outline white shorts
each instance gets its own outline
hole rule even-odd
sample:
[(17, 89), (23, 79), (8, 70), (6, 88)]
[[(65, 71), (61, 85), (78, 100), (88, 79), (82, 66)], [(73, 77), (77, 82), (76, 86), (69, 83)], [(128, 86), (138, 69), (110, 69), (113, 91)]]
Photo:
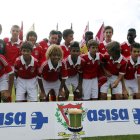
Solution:
[(83, 79), (83, 84), (82, 85), (83, 91), (83, 95), (82, 99), (84, 100), (88, 100), (92, 98), (98, 98), (98, 82), (97, 78), (92, 78), (94, 79)]
[(45, 80), (42, 78), (43, 85), (46, 95), (47, 96), (50, 90), (53, 89), (54, 89), (56, 97), (57, 95), (58, 97), (60, 86), (60, 80), (55, 81), (53, 82), (49, 82)]
[(137, 79), (132, 79), (134, 80), (125, 80), (125, 83), (128, 90), (129, 91), (129, 95), (133, 95), (134, 93), (138, 93), (138, 84)]
[[(119, 76), (113, 75), (110, 77), (108, 77), (107, 82), (102, 85), (100, 89), (100, 92), (103, 93), (107, 93), (109, 88), (110, 88), (110, 87), (114, 82), (117, 78)], [(112, 88), (112, 94), (122, 94), (122, 85), (120, 81), (118, 85), (116, 88)]]
[(68, 88), (72, 85), (74, 91), (77, 87), (78, 85), (78, 80), (79, 76), (77, 75), (74, 76), (68, 77), (69, 78), (65, 80), (67, 81), (65, 82), (68, 89), (70, 89)]
[(8, 74), (5, 74), (1, 76), (0, 79), (0, 91), (7, 90), (8, 90)]
[[(37, 89), (37, 76), (36, 78), (28, 79), (23, 79), (19, 77), (17, 79), (16, 95), (16, 101), (26, 100), (31, 101), (37, 101), (38, 90)], [(27, 97), (26, 99), (25, 93), (27, 93)]]

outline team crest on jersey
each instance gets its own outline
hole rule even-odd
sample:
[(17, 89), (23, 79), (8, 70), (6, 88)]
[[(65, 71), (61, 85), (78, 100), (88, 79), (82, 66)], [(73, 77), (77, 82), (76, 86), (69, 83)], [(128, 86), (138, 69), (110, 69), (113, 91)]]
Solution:
[(35, 55), (38, 55), (39, 54), (38, 50), (35, 50)]

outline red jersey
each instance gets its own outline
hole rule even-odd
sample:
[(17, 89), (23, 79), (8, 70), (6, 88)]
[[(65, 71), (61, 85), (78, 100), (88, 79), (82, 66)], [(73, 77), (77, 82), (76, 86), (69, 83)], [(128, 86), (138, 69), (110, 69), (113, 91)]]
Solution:
[(26, 63), (23, 57), (23, 55), (19, 57), (18, 57), (15, 62), (15, 68), (14, 66), (15, 70), (16, 76), (24, 79), (31, 79), (36, 77), (37, 75), (38, 77), (38, 69), (39, 67), (38, 62), (32, 55), (31, 62), (27, 67), (26, 64)]
[(37, 44), (38, 45), (36, 45), (33, 47), (32, 56), (35, 58), (40, 62), (41, 61), (43, 56), (42, 57), (43, 54), (41, 46)]
[[(108, 52), (106, 48), (106, 47), (108, 43), (104, 40), (103, 42), (99, 44), (98, 48), (98, 52), (100, 52), (102, 54), (108, 54)], [(110, 42), (109, 41), (109, 43), (110, 43)]]
[(128, 58), (126, 57), (130, 57), (131, 48), (131, 44), (130, 46), (129, 42), (125, 42), (121, 44), (121, 53), (124, 57)]
[(89, 53), (81, 56), (84, 60), (85, 61), (83, 67), (82, 66), (83, 76), (84, 79), (89, 79), (96, 78), (98, 73), (98, 69), (99, 67), (100, 61), (102, 58), (101, 54), (100, 53), (96, 53), (96, 58), (94, 59), (92, 58), (89, 52), (87, 52)]
[(125, 74), (126, 70), (127, 62), (127, 60), (121, 55), (119, 59), (115, 61), (110, 57), (106, 56), (104, 57), (108, 58), (106, 60), (105, 66), (104, 64), (105, 69), (109, 71), (112, 75), (119, 75), (119, 72), (121, 74)]
[(15, 66), (14, 65), (16, 58), (20, 56), (20, 48), (22, 41), (20, 40), (16, 41), (18, 42), (13, 43), (10, 41), (7, 42), (5, 48), (5, 56), (8, 62), (11, 66)]
[(78, 73), (82, 73), (81, 67), (82, 69), (82, 63), (83, 65), (84, 61), (79, 55), (76, 63), (74, 66), (72, 59), (71, 60), (71, 55), (70, 55), (65, 59), (66, 67), (67, 65), (68, 76), (74, 76)]
[(124, 75), (125, 79), (130, 80), (135, 79), (135, 74), (140, 75), (140, 64), (137, 60), (137, 63), (135, 64), (131, 56), (130, 56), (128, 60), (127, 66), (126, 69), (126, 74)]
[(45, 57), (45, 55), (49, 46), (50, 46), (49, 42), (47, 40), (43, 40), (39, 42), (40, 47), (41, 45), (42, 51), (42, 57)]
[(10, 73), (8, 74), (13, 73), (13, 71), (11, 67), (4, 56), (0, 54), (0, 77), (4, 75), (6, 73)]
[(63, 59), (66, 59), (70, 54), (70, 50), (69, 49), (70, 45), (68, 48), (65, 44), (64, 44), (60, 45), (60, 46), (63, 52)]
[(66, 79), (68, 78), (66, 65), (62, 62), (59, 62), (56, 68), (54, 68), (52, 64), (50, 59), (45, 61), (44, 61), (41, 66), (39, 71), (42, 76), (46, 81), (53, 82), (58, 80), (59, 78)]

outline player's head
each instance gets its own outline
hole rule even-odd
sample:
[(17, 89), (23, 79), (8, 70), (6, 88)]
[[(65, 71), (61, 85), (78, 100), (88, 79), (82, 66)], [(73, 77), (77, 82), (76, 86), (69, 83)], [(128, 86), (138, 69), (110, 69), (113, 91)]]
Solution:
[(60, 45), (62, 39), (62, 35), (61, 31), (57, 31), (58, 35), (58, 38), (57, 45)]
[(22, 43), (21, 48), (21, 53), (25, 58), (29, 58), (31, 55), (33, 48), (33, 46), (31, 42), (30, 41), (26, 41)]
[(79, 42), (75, 41), (74, 41), (70, 43), (70, 51), (71, 57), (77, 58), (80, 54), (80, 49)]
[(104, 36), (105, 40), (111, 41), (113, 33), (113, 27), (111, 26), (105, 26), (104, 31)]
[(135, 42), (136, 34), (136, 30), (134, 28), (130, 28), (128, 31), (127, 35), (127, 39), (130, 44), (134, 43)]
[(46, 58), (52, 60), (50, 61), (54, 64), (57, 64), (61, 59), (62, 61), (63, 55), (62, 49), (58, 46), (59, 45), (53, 44), (50, 46), (49, 47), (46, 53)]
[(89, 39), (87, 46), (90, 53), (90, 54), (95, 55), (98, 50), (98, 47), (99, 43), (95, 40), (91, 39), (90, 41)]
[(36, 32), (32, 31), (29, 31), (26, 36), (26, 40), (29, 41), (34, 45), (35, 44), (37, 40), (37, 36)]
[(17, 39), (18, 39), (20, 31), (20, 27), (18, 25), (14, 25), (11, 27), (11, 31), (10, 32), (12, 36), (12, 38)]
[(140, 54), (140, 43), (136, 43), (136, 42), (132, 44), (131, 47), (131, 55), (134, 60), (138, 60), (137, 59)]
[(73, 39), (74, 31), (71, 29), (67, 29), (63, 31), (63, 38), (65, 41), (66, 42), (68, 43), (66, 44), (70, 44), (70, 43)]
[(108, 45), (106, 47), (109, 54), (113, 59), (114, 60), (118, 60), (121, 54), (120, 43), (116, 41), (115, 41), (108, 43)]
[(52, 44), (57, 44), (58, 40), (58, 32), (55, 30), (51, 30), (49, 34), (49, 43)]
[(93, 32), (91, 31), (87, 31), (85, 34), (85, 38), (86, 44), (87, 44), (89, 40), (93, 39)]

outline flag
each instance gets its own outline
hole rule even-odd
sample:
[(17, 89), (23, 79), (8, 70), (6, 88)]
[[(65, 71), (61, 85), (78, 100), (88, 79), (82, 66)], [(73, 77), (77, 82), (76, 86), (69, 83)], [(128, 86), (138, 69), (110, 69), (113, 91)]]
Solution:
[(23, 40), (23, 22), (22, 20), (21, 25), (19, 36), (19, 39), (22, 40)]
[(56, 31), (58, 31), (58, 22), (56, 26)]
[(30, 26), (29, 31), (35, 31), (35, 27), (34, 22), (31, 27)]
[(70, 29), (73, 30), (73, 26), (71, 22), (71, 26)]
[(100, 43), (103, 42), (104, 38), (104, 23), (103, 23), (100, 28), (96, 35), (96, 40), (100, 42)]
[(80, 46), (83, 46), (85, 43), (85, 34), (88, 30), (89, 32), (89, 21), (85, 28), (82, 38), (81, 43), (80, 41)]

